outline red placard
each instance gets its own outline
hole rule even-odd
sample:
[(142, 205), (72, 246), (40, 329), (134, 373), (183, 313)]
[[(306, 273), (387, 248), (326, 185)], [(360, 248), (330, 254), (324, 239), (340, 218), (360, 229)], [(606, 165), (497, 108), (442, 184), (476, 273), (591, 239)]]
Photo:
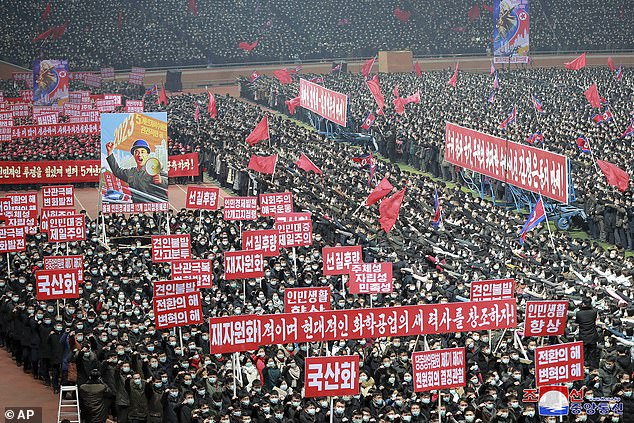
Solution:
[(36, 296), (37, 300), (52, 300), (68, 298), (79, 298), (79, 292), (78, 288), (80, 281), (79, 269), (72, 269), (35, 270), (36, 288)]
[(493, 301), (447, 303), (440, 306), (436, 304), (343, 310), (306, 313), (262, 315), (244, 315), (210, 318), (210, 353), (227, 353), (251, 350), (267, 345), (337, 340), (419, 335), (516, 328), (516, 303), (514, 299)]
[(157, 298), (153, 301), (156, 329), (161, 330), (174, 327), (201, 324), (203, 321), (203, 317), (200, 292), (193, 292)]
[(29, 228), (29, 233), (34, 234), (37, 229), (37, 217), (38, 211), (37, 192), (24, 192), (22, 193), (8, 193), (5, 198), (0, 201), (0, 216), (5, 222), (6, 226), (25, 226)]
[(193, 209), (216, 210), (218, 209), (219, 189), (214, 187), (208, 187), (192, 186), (190, 185), (187, 187), (186, 208)]
[(448, 162), (484, 175), (542, 195), (567, 204), (568, 200), (568, 170), (567, 157), (538, 148), (512, 142), (487, 134), (447, 122), (446, 127), (446, 138), (445, 157)]
[(305, 313), (317, 311), (326, 311), (331, 309), (331, 295), (329, 287), (312, 287), (310, 288), (286, 288), (284, 292), (284, 297), (285, 313)]
[(0, 111), (0, 120), (7, 120), (13, 122), (14, 119), (13, 112), (9, 110), (2, 110), (4, 111)]
[(224, 270), (225, 280), (230, 280), (264, 277), (264, 261), (262, 251), (228, 251), (224, 253)]
[(566, 327), (566, 321), (568, 306), (568, 301), (563, 300), (559, 301), (529, 301), (526, 305), (526, 309), (524, 327), (524, 337), (535, 336), (554, 336), (563, 335)]
[[(0, 119), (0, 127), (4, 128), (12, 128), (13, 124), (13, 120), (4, 120)], [(0, 141), (10, 141), (11, 139), (11, 130), (9, 129), (5, 129), (3, 132), (4, 136), (5, 134), (5, 139)]]
[(166, 262), (176, 260), (187, 260), (191, 258), (191, 245), (190, 234), (177, 234), (173, 235), (164, 235), (152, 236), (152, 262)]
[(515, 283), (514, 279), (497, 279), (499, 280), (494, 280), (472, 281), (470, 287), (470, 300), (473, 301), (487, 300), (506, 299), (514, 298), (515, 288)]
[(174, 295), (196, 292), (198, 292), (197, 285), (196, 281), (192, 279), (188, 280), (169, 280), (155, 281), (153, 284), (153, 298), (157, 298)]
[(137, 67), (133, 67), (131, 68), (131, 72), (129, 75), (128, 82), (129, 84), (138, 85), (143, 85), (144, 83), (145, 69), (143, 68)]
[[(15, 126), (12, 129), (12, 139), (18, 139), (23, 138), (30, 139), (34, 139), (42, 137), (74, 136), (81, 135), (94, 135), (100, 133), (100, 122), (91, 122), (89, 123), (64, 123), (44, 125), (37, 125)], [(16, 115), (14, 110), (14, 116), (20, 116)]]
[(368, 294), (391, 293), (393, 289), (392, 276), (392, 262), (381, 262), (379, 263), (371, 263), (351, 264), (349, 270), (350, 278), (349, 283), (350, 289), (350, 293), (355, 294)]
[(312, 111), (321, 116), (337, 124), (345, 127), (347, 123), (347, 116), (348, 96), (328, 89), (322, 86), (300, 78), (300, 87), (299, 92), (300, 102), (300, 106)]
[(197, 284), (197, 288), (211, 288), (213, 281), (213, 264), (211, 259), (202, 259), (200, 260), (192, 260), (172, 261), (171, 266), (171, 273), (173, 280), (195, 280)]
[(278, 243), (280, 248), (296, 247), (301, 246), (310, 246), (312, 243), (312, 222), (310, 213), (289, 213), (285, 214), (276, 215), (275, 228), (278, 232)]
[(86, 234), (85, 217), (82, 213), (70, 216), (63, 216), (49, 217), (48, 240), (50, 242), (64, 242), (81, 241), (86, 239)]
[(74, 207), (74, 186), (70, 185), (66, 185), (64, 186), (46, 186), (42, 187), (43, 201), (43, 208), (68, 207)]
[(83, 256), (79, 255), (72, 255), (70, 256), (45, 256), (43, 259), (43, 270), (52, 270), (75, 269), (78, 271), (78, 278), (79, 283), (84, 283), (84, 260)]
[[(0, 126), (0, 142), (10, 142), (12, 139), (12, 126)], [(8, 121), (3, 121), (6, 122), (10, 122)]]
[(168, 169), (169, 177), (175, 177), (198, 176), (199, 174), (198, 152), (191, 153), (172, 156), (168, 157)]
[(333, 275), (348, 274), (349, 267), (352, 264), (362, 263), (362, 246), (351, 246), (347, 247), (322, 247), (323, 265), (323, 275)]
[(102, 78), (114, 78), (114, 68), (112, 67), (105, 67), (100, 69), (100, 73)]
[(414, 392), (420, 392), (434, 390), (448, 389), (466, 386), (465, 375), (466, 371), (465, 348), (453, 348), (449, 349), (415, 352), (412, 355), (412, 360)]
[(242, 250), (257, 250), (262, 251), (264, 257), (279, 256), (278, 239), (278, 231), (274, 229), (264, 230), (246, 231), (242, 233)]
[(25, 251), (26, 249), (26, 238), (25, 238), (27, 231), (24, 226), (0, 226), (0, 253), (5, 253)]
[(49, 113), (45, 114), (40, 114), (36, 116), (36, 121), (37, 125), (42, 125), (57, 124), (58, 122), (58, 114), (56, 113)]
[(224, 220), (257, 220), (257, 197), (224, 197)]
[(143, 113), (144, 111), (144, 100), (133, 100), (127, 99), (126, 102), (126, 113)]
[[(91, 102), (90, 101), (90, 93), (87, 91), (72, 91), (70, 92), (69, 93), (69, 99), (68, 103), (63, 106), (65, 107), (69, 107), (67, 106), (87, 103)], [(78, 107), (76, 110), (80, 110)]]
[(359, 361), (360, 357), (356, 355), (350, 356), (308, 357), (305, 360), (305, 390), (304, 397), (308, 398), (330, 396), (355, 395), (359, 393)]
[(536, 348), (535, 353), (535, 381), (537, 387), (542, 386), (575, 381), (584, 379), (584, 365), (583, 342), (574, 342), (559, 345), (540, 347)]
[(85, 74), (84, 82), (86, 86), (98, 88), (101, 87), (102, 79), (103, 78), (99, 75), (95, 74), (87, 74), (86, 76)]
[(33, 94), (34, 94), (33, 90), (20, 90), (20, 99), (25, 103), (32, 103), (33, 101)]
[(281, 214), (293, 213), (293, 202), (292, 193), (288, 192), (284, 192), (282, 193), (276, 193), (260, 194), (259, 199), (261, 216), (275, 216)]

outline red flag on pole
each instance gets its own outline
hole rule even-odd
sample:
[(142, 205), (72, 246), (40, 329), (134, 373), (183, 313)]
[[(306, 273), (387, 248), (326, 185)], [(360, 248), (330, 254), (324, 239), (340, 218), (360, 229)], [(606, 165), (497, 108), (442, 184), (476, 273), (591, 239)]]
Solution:
[(422, 77), (422, 71), (419, 62), (416, 62), (415, 67), (415, 71), (418, 77)]
[(289, 73), (286, 68), (282, 68), (284, 69), (276, 70), (273, 72), (275, 77), (279, 80), (281, 84), (288, 84), (292, 83), (292, 77)]
[(45, 39), (52, 35), (53, 32), (55, 27), (52, 27), (38, 35), (32, 40), (32, 43)]
[(480, 18), (480, 10), (478, 6), (479, 5), (473, 5), (469, 10), (467, 14), (469, 21), (472, 21), (476, 20)]
[(287, 106), (291, 115), (295, 115), (295, 107), (300, 106), (301, 100), (299, 96), (285, 101), (285, 103)]
[(582, 55), (570, 62), (565, 62), (565, 67), (568, 69), (575, 70), (579, 70), (586, 66), (586, 53), (583, 53)]
[(374, 189), (370, 194), (367, 199), (365, 205), (369, 206), (375, 203), (384, 197), (389, 194), (394, 187), (391, 184), (385, 176), (380, 182)]
[(367, 80), (374, 64), (376, 57), (372, 57), (374, 58), (367, 60), (361, 68), (361, 72)]
[(244, 41), (239, 43), (239, 48), (245, 51), (249, 52), (253, 50), (253, 49), (257, 47), (259, 40), (257, 40), (252, 43), (244, 42)]
[(591, 105), (595, 108), (600, 108), (601, 104), (600, 98), (597, 87), (596, 83), (593, 83), (584, 93), (585, 96)]
[(302, 153), (301, 153), (300, 157), (295, 163), (296, 166), (301, 169), (307, 172), (313, 171), (317, 174), (323, 174), (323, 173), (307, 156)]
[(41, 21), (46, 21), (50, 15), (51, 9), (51, 4), (49, 0), (44, 10), (41, 15)]
[(164, 104), (166, 107), (168, 103), (168, 102), (164, 86), (162, 86), (161, 91), (157, 100), (157, 105)]
[(383, 114), (383, 110), (385, 105), (384, 97), (381, 91), (379, 82), (378, 78), (378, 74), (371, 79), (366, 82), (366, 83), (374, 98), (379, 108), (378, 114)]
[(455, 68), (453, 75), (447, 83), (448, 84), (454, 87), (456, 87), (458, 74), (459, 62), (457, 62)]
[(214, 95), (210, 92), (208, 92), (208, 112), (211, 118), (217, 118), (217, 110), (216, 101)]
[(404, 196), (406, 188), (403, 188), (391, 197), (383, 200), (379, 207), (380, 216), (379, 221), (383, 230), (388, 234), (397, 221)]
[(58, 39), (62, 37), (66, 31), (68, 26), (68, 22), (67, 20), (64, 24), (54, 27), (52, 32), (51, 34), (53, 39)]
[(269, 156), (260, 156), (252, 155), (247, 168), (263, 174), (274, 174), (277, 160), (278, 156), (277, 154)]
[(607, 181), (610, 185), (615, 186), (622, 192), (626, 191), (628, 187), (630, 178), (628, 173), (611, 163), (601, 160), (597, 160), (597, 164), (605, 176)]
[(403, 22), (407, 22), (411, 17), (411, 12), (409, 11), (403, 10), (399, 8), (401, 7), (397, 7), (394, 11), (394, 15), (399, 21)]
[(195, 108), (194, 118), (195, 122), (198, 122), (199, 118), (199, 106), (200, 105), (196, 104), (196, 110)]
[(117, 26), (118, 24), (118, 30), (121, 30), (122, 28), (123, 15), (122, 10), (119, 10), (118, 19)]
[(196, 5), (195, 0), (189, 0), (188, 5), (188, 9), (194, 16), (198, 16), (198, 13)]
[(608, 57), (607, 62), (608, 67), (610, 70), (610, 71), (614, 72), (616, 69), (615, 65), (614, 65), (612, 57), (610, 57), (612, 56)]
[(246, 139), (247, 143), (252, 146), (258, 143), (258, 142), (269, 138), (268, 116), (264, 116), (261, 120), (256, 126)]

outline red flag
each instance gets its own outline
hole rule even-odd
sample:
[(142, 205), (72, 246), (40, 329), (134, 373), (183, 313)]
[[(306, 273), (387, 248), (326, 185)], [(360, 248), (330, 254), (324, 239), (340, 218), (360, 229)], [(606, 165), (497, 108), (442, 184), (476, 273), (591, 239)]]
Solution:
[(419, 62), (416, 62), (415, 67), (415, 71), (418, 77), (422, 77), (422, 73), (421, 68)]
[(467, 14), (469, 21), (473, 21), (476, 20), (480, 18), (480, 10), (478, 6), (477, 5), (473, 5), (469, 10)]
[(626, 191), (628, 187), (630, 178), (628, 173), (611, 163), (601, 160), (597, 160), (597, 164), (605, 176), (607, 181), (610, 185), (615, 186), (622, 192)]
[(384, 197), (389, 194), (394, 187), (391, 184), (385, 176), (378, 185), (374, 189), (370, 194), (367, 199), (365, 205), (369, 206), (375, 203)]
[(393, 90), (394, 98), (393, 102), (395, 109), (396, 112), (401, 115), (404, 113), (404, 104), (403, 100), (400, 96), (398, 90), (398, 86), (395, 86)]
[(295, 163), (296, 166), (301, 169), (307, 172), (313, 171), (317, 174), (322, 174), (322, 172), (307, 156), (302, 153), (301, 153), (300, 157)]
[(398, 6), (394, 11), (394, 15), (399, 21), (403, 22), (407, 22), (411, 17), (411, 12), (403, 10), (401, 10)]
[(41, 21), (46, 21), (50, 15), (51, 9), (51, 4), (49, 0), (44, 10), (41, 15)]
[(198, 16), (198, 13), (196, 5), (195, 0), (189, 0), (188, 5), (188, 9), (194, 16)]
[(403, 97), (404, 104), (414, 103), (419, 104), (420, 102), (420, 88), (416, 93), (404, 98)]
[(208, 112), (211, 118), (217, 118), (217, 110), (216, 101), (214, 96), (212, 93), (208, 92)]
[(367, 80), (374, 64), (376, 57), (372, 57), (374, 58), (367, 60), (361, 68), (361, 72)]
[(491, 5), (483, 4), (483, 8), (489, 12), (493, 13), (493, 7)]
[(614, 65), (612, 57), (610, 57), (612, 56), (608, 57), (607, 62), (608, 67), (610, 70), (610, 71), (614, 72), (616, 69), (615, 65)]
[(281, 84), (288, 84), (292, 82), (292, 77), (289, 73), (286, 68), (284, 68), (279, 70), (275, 70), (273, 73), (275, 77), (279, 80)]
[(196, 110), (195, 108), (194, 118), (195, 122), (198, 122), (199, 118), (199, 106), (200, 105), (196, 104)]
[(53, 31), (54, 31), (55, 27), (52, 27), (38, 35), (32, 40), (32, 43), (45, 39), (52, 35)]
[(379, 221), (383, 230), (388, 234), (397, 221), (404, 196), (406, 188), (403, 188), (391, 197), (383, 200), (379, 207), (380, 216)]
[(247, 168), (265, 174), (274, 174), (277, 160), (278, 156), (277, 154), (269, 156), (260, 156), (252, 155)]
[(258, 143), (258, 142), (269, 138), (268, 116), (264, 116), (261, 120), (256, 126), (246, 139), (247, 143), (252, 146)]
[(379, 114), (383, 114), (383, 109), (385, 104), (383, 95), (381, 91), (379, 82), (378, 78), (378, 74), (371, 79), (365, 82), (366, 83), (374, 98), (379, 108)]
[(166, 107), (168, 103), (166, 94), (164, 86), (162, 86), (161, 91), (157, 100), (157, 105), (164, 104)]
[(244, 42), (240, 42), (239, 44), (239, 48), (245, 51), (249, 52), (253, 50), (253, 49), (257, 47), (259, 40), (257, 40), (252, 43)]
[(117, 24), (118, 26), (118, 30), (121, 30), (122, 28), (123, 15), (122, 10), (120, 10), (118, 16), (118, 20)]
[(459, 62), (457, 62), (455, 68), (453, 75), (447, 83), (448, 84), (454, 87), (456, 87), (457, 82), (458, 72)]
[(597, 87), (596, 83), (593, 83), (584, 93), (585, 96), (593, 107), (596, 108), (600, 108), (601, 105), (600, 98)]
[(287, 106), (291, 115), (295, 115), (295, 108), (300, 105), (301, 101), (299, 96), (285, 101), (285, 103)]
[(58, 39), (62, 37), (66, 31), (68, 26), (68, 22), (67, 20), (64, 24), (54, 27), (52, 32), (51, 34), (53, 39)]
[(586, 66), (586, 53), (583, 53), (582, 55), (570, 62), (565, 62), (565, 67), (568, 69), (575, 70), (579, 70)]

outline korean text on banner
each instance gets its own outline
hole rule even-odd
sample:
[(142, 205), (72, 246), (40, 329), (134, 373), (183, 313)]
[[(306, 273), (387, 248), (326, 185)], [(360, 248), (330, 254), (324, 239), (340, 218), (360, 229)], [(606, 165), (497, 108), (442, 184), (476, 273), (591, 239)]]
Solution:
[(465, 348), (453, 348), (449, 349), (415, 352), (412, 355), (413, 383), (415, 392), (420, 392), (433, 390), (448, 389), (467, 386), (465, 378), (466, 371)]
[(516, 0), (512, 1), (504, 0), (493, 0), (493, 16), (494, 28), (493, 33), (494, 63), (529, 63), (529, 25), (530, 21), (529, 16), (529, 0)]
[(360, 357), (356, 355), (350, 356), (310, 357), (305, 358), (305, 398), (312, 398), (314, 397), (355, 395), (359, 393), (359, 383), (358, 379), (359, 371), (359, 361)]
[(264, 261), (262, 251), (228, 251), (224, 253), (224, 270), (225, 280), (229, 280), (255, 278), (264, 277)]
[(287, 288), (284, 292), (284, 299), (285, 313), (307, 313), (317, 311), (325, 311), (331, 309), (331, 295), (329, 287), (312, 287), (310, 288)]
[(174, 235), (157, 235), (151, 237), (152, 249), (152, 262), (167, 262), (175, 260), (187, 260), (191, 258), (191, 243), (190, 234), (176, 234)]
[(203, 321), (203, 317), (200, 292), (186, 293), (162, 297), (153, 301), (155, 318), (155, 328), (161, 330), (174, 327), (201, 324)]
[(36, 296), (37, 300), (52, 300), (70, 298), (79, 298), (79, 292), (78, 288), (79, 282), (79, 269), (55, 269), (53, 270), (36, 270), (35, 274), (36, 284)]
[(566, 327), (566, 322), (568, 307), (568, 301), (563, 300), (559, 301), (530, 301), (526, 303), (526, 309), (524, 327), (524, 337), (535, 336), (558, 336), (563, 335)]
[(278, 237), (279, 247), (283, 248), (305, 246), (310, 246), (312, 243), (312, 220), (310, 213), (288, 213), (286, 214), (280, 214), (276, 216), (274, 229), (278, 230)]
[(22, 226), (0, 226), (0, 253), (7, 253), (25, 251), (26, 249), (26, 228)]
[(264, 257), (271, 257), (279, 255), (278, 238), (278, 231), (274, 229), (268, 230), (243, 231), (242, 235), (242, 250), (258, 250), (262, 251)]
[(45, 256), (43, 259), (43, 270), (53, 270), (76, 269), (78, 272), (78, 279), (79, 283), (83, 283), (84, 279), (84, 257), (81, 255), (73, 255), (69, 256)]
[(344, 127), (347, 125), (347, 118), (348, 96), (328, 89), (322, 86), (304, 79), (300, 79), (299, 98), (300, 96), (300, 106), (312, 111), (322, 117)]
[(224, 197), (224, 220), (256, 220), (258, 208), (257, 201), (257, 197)]
[(210, 318), (210, 353), (226, 353), (252, 350), (266, 345), (368, 338), (461, 332), (516, 328), (516, 300), (499, 300), (497, 301), (468, 302), (375, 308), (288, 314), (260, 315), (245, 315)]
[(188, 185), (187, 189), (186, 204), (185, 208), (192, 209), (217, 210), (219, 201), (219, 188), (211, 187), (201, 187)]
[(293, 202), (292, 193), (288, 192), (284, 192), (282, 193), (276, 193), (260, 194), (259, 199), (261, 216), (275, 216), (279, 214), (293, 213)]
[(206, 288), (211, 288), (213, 281), (213, 264), (211, 259), (202, 259), (198, 260), (189, 260), (171, 261), (171, 275), (174, 280), (195, 280), (197, 289)]
[(393, 289), (392, 272), (392, 262), (381, 262), (379, 263), (368, 263), (354, 264), (350, 265), (349, 271), (350, 277), (349, 282), (351, 294), (380, 294), (391, 293)]
[(351, 264), (363, 263), (362, 254), (362, 246), (346, 246), (344, 247), (322, 247), (323, 265), (323, 274), (328, 276), (333, 275), (348, 274), (349, 270)]
[(472, 281), (470, 285), (470, 301), (481, 301), (503, 299), (509, 299), (514, 298), (515, 288), (514, 290), (515, 279), (500, 279), (496, 280), (492, 280)]
[(86, 239), (86, 234), (85, 215), (81, 214), (77, 214), (72, 216), (62, 216), (50, 217), (49, 220), (48, 241), (53, 243), (60, 242), (65, 242), (82, 241)]
[(62, 207), (74, 207), (74, 186), (70, 185), (64, 186), (46, 186), (42, 187), (43, 203), (43, 208)]
[(76, 212), (75, 208), (43, 208), (40, 215), (40, 232), (44, 233), (48, 233), (49, 229), (49, 219), (52, 218), (62, 216), (75, 216)]
[(192, 280), (162, 280), (158, 281), (153, 281), (153, 298), (157, 298), (174, 295), (196, 292), (198, 292), (196, 281)]
[(536, 386), (542, 386), (570, 382), (578, 380), (583, 380), (585, 376), (584, 368), (583, 341), (535, 348), (535, 377)]
[(54, 104), (61, 105), (68, 100), (69, 94), (69, 79), (68, 62), (65, 60), (35, 60), (33, 64), (33, 104), (50, 106)]

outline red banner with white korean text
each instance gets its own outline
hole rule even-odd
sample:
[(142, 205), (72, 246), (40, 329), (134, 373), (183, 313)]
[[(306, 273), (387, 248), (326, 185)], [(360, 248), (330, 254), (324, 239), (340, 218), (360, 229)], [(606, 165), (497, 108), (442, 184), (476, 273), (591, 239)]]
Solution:
[(152, 262), (168, 262), (174, 260), (187, 260), (191, 258), (191, 243), (190, 234), (176, 234), (174, 235), (159, 235), (151, 237), (152, 249)]
[(66, 242), (81, 241), (86, 239), (86, 234), (85, 215), (81, 214), (77, 214), (72, 216), (63, 216), (49, 217), (48, 224), (48, 241), (53, 243), (60, 242)]
[(195, 186), (188, 185), (187, 189), (186, 204), (185, 208), (192, 209), (217, 210), (219, 201), (219, 188)]
[(26, 231), (24, 226), (0, 226), (0, 253), (5, 253), (25, 251), (26, 249)]
[(153, 299), (168, 296), (189, 293), (198, 292), (196, 281), (191, 279), (189, 280), (162, 280), (153, 282)]
[(305, 360), (305, 390), (304, 397), (309, 398), (331, 396), (351, 396), (359, 393), (359, 380), (358, 382), (360, 356), (356, 355), (350, 356), (308, 357)]
[(362, 263), (362, 246), (346, 246), (342, 247), (322, 247), (323, 265), (323, 275), (333, 275), (348, 274), (349, 268), (351, 264)]
[(392, 262), (381, 262), (379, 263), (370, 263), (352, 264), (349, 269), (350, 279), (349, 278), (350, 293), (355, 294), (376, 294), (391, 293), (393, 289), (392, 274)]
[(568, 202), (568, 172), (567, 157), (538, 148), (516, 143), (494, 136), (447, 122), (445, 140), (445, 157), (447, 161), (458, 166), (510, 184), (522, 189), (537, 193), (565, 204)]
[(282, 193), (274, 193), (260, 194), (259, 199), (261, 216), (275, 216), (279, 214), (293, 213), (293, 204), (292, 193), (288, 192), (284, 192)]
[(126, 113), (143, 113), (144, 111), (144, 100), (135, 100), (127, 99), (126, 102)]
[(69, 256), (45, 256), (43, 259), (43, 270), (50, 270), (76, 269), (78, 272), (79, 283), (83, 283), (84, 279), (84, 257), (81, 255), (73, 255)]
[(264, 230), (244, 231), (242, 234), (242, 250), (258, 250), (262, 251), (264, 257), (268, 257), (279, 256), (278, 237), (278, 231), (274, 229)]
[(224, 197), (224, 220), (256, 220), (258, 208), (257, 201), (257, 197)]
[[(6, 121), (2, 120), (4, 121), (0, 121), (0, 142), (10, 142), (12, 139), (12, 122), (10, 121)], [(11, 125), (8, 124), (11, 123)]]
[(174, 280), (195, 280), (197, 284), (196, 286), (198, 289), (205, 288), (212, 288), (213, 278), (213, 264), (211, 259), (202, 259), (198, 260), (191, 260), (171, 261), (171, 275)]
[(347, 122), (347, 116), (348, 96), (344, 94), (330, 90), (322, 86), (304, 79), (300, 79), (299, 95), (300, 99), (300, 106), (312, 111), (317, 114), (339, 125), (345, 127)]
[(38, 202), (37, 200), (38, 192), (29, 192), (7, 193), (4, 198), (0, 198), (0, 217), (7, 226), (23, 226), (28, 228), (28, 234), (34, 234), (37, 230)]
[(55, 209), (47, 208), (43, 208), (40, 214), (40, 233), (48, 233), (49, 229), (49, 220), (51, 217), (68, 216), (73, 216), (78, 212), (73, 208), (53, 208)]
[[(29, 139), (34, 139), (42, 137), (76, 136), (83, 135), (95, 135), (100, 133), (100, 122), (91, 122), (89, 123), (64, 123), (41, 125), (36, 125), (14, 126), (12, 129), (12, 139), (18, 139), (22, 138)], [(16, 116), (15, 111), (13, 116)]]
[(114, 68), (112, 67), (105, 67), (100, 69), (100, 73), (102, 78), (106, 79), (107, 78), (114, 78)]
[(153, 301), (156, 329), (161, 330), (181, 326), (194, 325), (203, 323), (203, 317), (200, 291), (196, 292), (161, 297)]
[(584, 365), (583, 342), (568, 343), (550, 346), (537, 347), (535, 351), (535, 381), (537, 387), (546, 385), (550, 385), (575, 381), (584, 379)]
[(526, 309), (524, 327), (524, 337), (535, 336), (554, 336), (563, 335), (566, 327), (566, 322), (568, 307), (568, 301), (563, 300), (559, 301), (529, 301), (526, 305)]
[(195, 152), (168, 157), (168, 171), (169, 177), (177, 177), (198, 176), (199, 174), (198, 152)]
[(79, 298), (79, 292), (78, 288), (80, 281), (79, 269), (69, 269), (35, 270), (36, 288), (36, 297), (38, 301), (47, 300), (53, 300), (69, 298)]
[(264, 277), (264, 261), (262, 251), (228, 251), (224, 253), (224, 271), (225, 280), (229, 280), (255, 278)]
[(305, 313), (317, 311), (326, 311), (331, 309), (331, 297), (330, 288), (326, 287), (312, 287), (308, 288), (286, 288), (284, 292), (284, 299), (285, 313)]
[(56, 113), (47, 113), (45, 114), (40, 114), (35, 117), (35, 118), (37, 125), (47, 125), (58, 124), (58, 114)]
[(266, 345), (338, 340), (433, 334), (515, 328), (517, 317), (515, 300), (500, 300), (496, 301), (467, 302), (359, 309), (290, 314), (256, 315), (245, 315), (210, 318), (210, 353), (226, 353), (253, 350)]
[(67, 185), (65, 186), (46, 186), (42, 187), (43, 202), (42, 205), (43, 208), (70, 207), (74, 207), (74, 185)]
[(449, 349), (415, 352), (411, 356), (412, 362), (414, 392), (420, 392), (434, 390), (448, 389), (466, 386), (465, 374), (466, 370), (465, 348), (453, 348)]
[(278, 230), (278, 239), (279, 247), (283, 248), (305, 246), (310, 246), (312, 243), (312, 222), (310, 213), (287, 213), (285, 214), (280, 214), (276, 216), (274, 229)]
[(515, 283), (514, 279), (500, 279), (496, 280), (492, 280), (472, 281), (470, 285), (470, 301), (476, 301), (506, 299), (514, 298), (515, 289), (514, 284)]

